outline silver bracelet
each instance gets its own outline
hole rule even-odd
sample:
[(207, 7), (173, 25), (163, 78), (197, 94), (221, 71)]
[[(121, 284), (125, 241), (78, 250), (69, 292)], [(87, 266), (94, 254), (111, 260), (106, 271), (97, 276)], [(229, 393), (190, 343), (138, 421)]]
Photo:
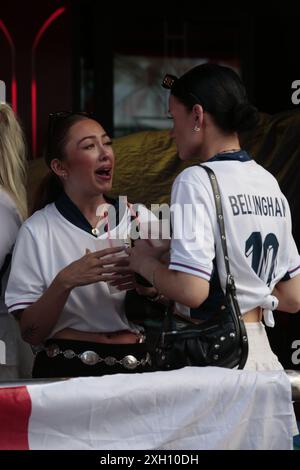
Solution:
[(158, 269), (158, 267), (154, 268), (154, 269), (152, 273), (151, 280), (152, 281), (150, 281), (153, 287), (158, 291), (158, 289), (155, 282), (155, 276), (156, 272)]
[(152, 302), (158, 302), (162, 297), (162, 293), (161, 295), (158, 291), (156, 295), (151, 297), (149, 296), (147, 296), (147, 299)]

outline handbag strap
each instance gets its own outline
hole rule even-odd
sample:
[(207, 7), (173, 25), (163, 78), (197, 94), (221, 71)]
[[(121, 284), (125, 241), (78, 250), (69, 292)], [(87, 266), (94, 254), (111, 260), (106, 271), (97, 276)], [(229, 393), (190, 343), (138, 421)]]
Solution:
[(247, 361), (248, 353), (248, 340), (245, 325), (240, 310), (237, 298), (235, 282), (230, 270), (230, 266), (227, 246), (225, 228), (223, 211), (219, 186), (215, 173), (212, 169), (204, 165), (200, 164), (200, 166), (207, 172), (213, 191), (216, 209), (218, 226), (219, 226), (220, 235), (223, 254), (226, 272), (226, 294), (231, 304), (231, 310), (235, 324), (236, 324), (237, 330), (240, 334), (241, 342), (241, 350), (242, 352), (238, 369), (242, 369)]
[(230, 270), (230, 266), (227, 246), (225, 230), (224, 218), (222, 205), (220, 191), (217, 179), (214, 171), (210, 168), (203, 165), (199, 165), (207, 172), (212, 187), (215, 203), (217, 216), (217, 220), (219, 228), (221, 238), (221, 242), (224, 260), (226, 272), (226, 291), (230, 291), (235, 292), (235, 282)]

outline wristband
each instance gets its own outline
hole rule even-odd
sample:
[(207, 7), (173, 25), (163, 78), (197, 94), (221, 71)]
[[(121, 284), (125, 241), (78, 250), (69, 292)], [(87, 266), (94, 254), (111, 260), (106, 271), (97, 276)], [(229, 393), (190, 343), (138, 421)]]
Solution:
[(155, 296), (149, 297), (150, 296), (145, 297), (150, 301), (153, 302), (157, 302), (161, 300), (163, 296), (163, 295), (158, 292)]

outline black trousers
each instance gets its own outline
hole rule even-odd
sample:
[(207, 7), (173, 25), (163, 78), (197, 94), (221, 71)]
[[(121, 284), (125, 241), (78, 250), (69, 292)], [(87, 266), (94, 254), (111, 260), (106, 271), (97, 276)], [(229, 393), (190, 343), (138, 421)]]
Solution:
[[(151, 364), (147, 363), (138, 365), (135, 369), (129, 370), (121, 364), (108, 365), (103, 362), (99, 362), (94, 365), (84, 364), (78, 356), (71, 359), (67, 358), (61, 353), (53, 357), (48, 357), (47, 352), (43, 350), (37, 353), (35, 360), (32, 374), (33, 378), (53, 378), (70, 377), (93, 376), (100, 376), (121, 373), (133, 373), (150, 372), (153, 370)], [(78, 354), (88, 351), (94, 351), (102, 358), (113, 357), (120, 360), (129, 355), (133, 356), (139, 361), (146, 359), (147, 353), (151, 355), (151, 348), (147, 342), (143, 343), (129, 344), (110, 344), (98, 343), (74, 340), (54, 339), (46, 340), (45, 347), (56, 344), (61, 351), (71, 350)]]

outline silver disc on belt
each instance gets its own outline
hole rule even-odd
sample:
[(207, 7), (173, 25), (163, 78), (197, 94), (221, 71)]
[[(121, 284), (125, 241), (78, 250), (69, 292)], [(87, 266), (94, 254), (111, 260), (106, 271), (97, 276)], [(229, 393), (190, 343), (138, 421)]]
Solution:
[(105, 358), (104, 361), (106, 365), (111, 366), (115, 365), (117, 363), (117, 359), (115, 357), (109, 356)]
[(53, 358), (57, 356), (60, 352), (60, 351), (59, 347), (55, 344), (53, 344), (46, 348), (46, 353), (49, 358)]
[(63, 352), (63, 356), (68, 359), (73, 359), (76, 355), (74, 351), (70, 349), (68, 349)]
[(138, 360), (133, 356), (132, 355), (128, 355), (124, 357), (121, 362), (124, 367), (130, 370), (132, 370), (136, 368), (138, 364)]
[(82, 362), (87, 365), (93, 365), (97, 364), (99, 360), (99, 356), (96, 352), (92, 351), (86, 351), (82, 353), (79, 356)]

